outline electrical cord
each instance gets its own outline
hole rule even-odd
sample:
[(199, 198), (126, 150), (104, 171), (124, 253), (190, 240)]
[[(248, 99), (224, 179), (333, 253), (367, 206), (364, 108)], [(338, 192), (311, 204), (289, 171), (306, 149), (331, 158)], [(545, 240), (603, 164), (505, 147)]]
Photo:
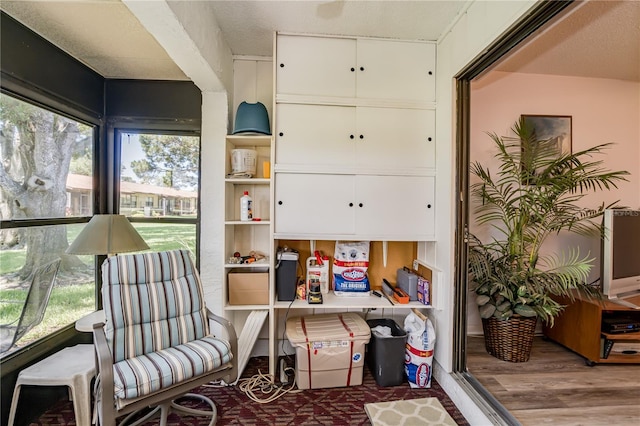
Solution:
[(284, 371), (291, 371), (294, 379), (290, 384), (286, 384), (276, 385), (273, 375), (265, 375), (258, 369), (258, 373), (250, 378), (240, 380), (238, 385), (240, 390), (246, 394), (252, 401), (263, 404), (269, 403), (283, 396), (288, 393), (300, 393), (301, 389), (294, 389), (296, 385), (294, 368), (288, 367)]

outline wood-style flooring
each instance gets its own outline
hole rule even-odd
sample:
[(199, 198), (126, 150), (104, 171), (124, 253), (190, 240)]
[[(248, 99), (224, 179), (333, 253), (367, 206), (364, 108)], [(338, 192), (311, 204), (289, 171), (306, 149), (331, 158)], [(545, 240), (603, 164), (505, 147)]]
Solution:
[(535, 338), (531, 359), (525, 363), (514, 363), (503, 361), (486, 354), (483, 336), (469, 336), (467, 340), (467, 367), (479, 382), (524, 426), (543, 425), (568, 425), (597, 426), (640, 425), (640, 365), (626, 364), (601, 364), (591, 367), (587, 366), (582, 357), (556, 343), (539, 337)]

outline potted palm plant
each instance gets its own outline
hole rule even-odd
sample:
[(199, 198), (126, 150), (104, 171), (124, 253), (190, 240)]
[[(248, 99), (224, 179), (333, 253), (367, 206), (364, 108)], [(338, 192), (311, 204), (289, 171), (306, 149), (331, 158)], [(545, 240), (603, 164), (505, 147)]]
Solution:
[(629, 174), (624, 171), (611, 172), (604, 169), (601, 162), (592, 158), (611, 144), (604, 144), (574, 153), (559, 153), (556, 140), (538, 140), (533, 126), (521, 117), (512, 129), (514, 137), (500, 137), (494, 133), (488, 133), (498, 151), (496, 158), (499, 163), (495, 175), (487, 168), (477, 162), (471, 164), (471, 173), (479, 179), (471, 185), (471, 196), (478, 202), (475, 207), (477, 223), (491, 225), (500, 236), (484, 243), (471, 234), (468, 259), (470, 287), (474, 292), (482, 321), (487, 352), (500, 359), (515, 362), (528, 361), (538, 318), (550, 325), (564, 307), (552, 296), (566, 296), (573, 299), (575, 290), (593, 298), (599, 297), (599, 290), (586, 282), (594, 260), (574, 247), (563, 253), (544, 254), (541, 249), (549, 236), (565, 231), (585, 234), (602, 233), (601, 225), (594, 220), (609, 206), (602, 205), (596, 208), (581, 208), (577, 202), (589, 191), (607, 190), (615, 186)]

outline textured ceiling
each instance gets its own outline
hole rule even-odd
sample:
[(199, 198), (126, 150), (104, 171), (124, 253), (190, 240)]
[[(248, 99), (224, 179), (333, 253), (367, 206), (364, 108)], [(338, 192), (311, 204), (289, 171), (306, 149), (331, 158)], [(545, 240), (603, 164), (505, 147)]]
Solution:
[(468, 2), (464, 0), (431, 1), (334, 1), (215, 1), (212, 6), (217, 21), (231, 49), (233, 54), (271, 56), (273, 48), (273, 31), (318, 34), (382, 37), (415, 40), (437, 40)]
[(540, 34), (530, 40), (514, 54), (508, 56), (497, 69), (504, 71), (540, 74), (549, 74), (640, 81), (640, 0), (628, 1), (592, 1), (583, 3), (558, 19), (556, 23), (543, 30)]
[[(217, 1), (209, 0), (222, 34), (234, 55), (271, 56), (274, 31), (430, 40), (438, 40), (467, 5), (468, 1), (364, 1), (344, 0), (308, 1)], [(0, 8), (8, 14), (107, 78), (186, 80), (186, 76), (174, 63), (162, 47), (145, 29), (120, 0), (15, 1), (0, 0)], [(640, 82), (640, 0), (614, 1), (582, 1), (557, 24), (546, 30), (504, 60), (497, 69), (504, 71), (620, 79)]]

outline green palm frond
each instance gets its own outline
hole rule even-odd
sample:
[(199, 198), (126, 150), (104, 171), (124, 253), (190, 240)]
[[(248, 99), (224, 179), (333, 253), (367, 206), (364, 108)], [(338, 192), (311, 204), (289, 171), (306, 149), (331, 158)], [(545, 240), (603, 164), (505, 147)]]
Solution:
[(538, 140), (532, 125), (522, 118), (511, 128), (515, 136), (501, 137), (494, 133), (487, 133), (496, 146), (499, 165), (494, 173), (478, 162), (471, 163), (471, 173), (479, 179), (470, 188), (472, 196), (477, 202), (475, 209), (476, 219), (479, 224), (490, 224), (502, 237), (484, 244), (472, 235), (470, 240), (468, 261), (470, 278), (477, 294), (482, 295), (484, 313), (504, 317), (509, 312), (520, 312), (526, 315), (534, 313), (549, 323), (564, 308), (551, 298), (555, 295), (573, 297), (573, 290), (595, 297), (595, 290), (585, 284), (594, 259), (580, 255), (579, 251), (571, 250), (566, 254), (540, 257), (540, 249), (550, 235), (566, 231), (583, 235), (602, 235), (602, 226), (597, 220), (608, 206), (602, 205), (592, 208), (580, 207), (580, 201), (587, 193), (615, 188), (629, 173), (625, 171), (608, 171), (603, 166), (603, 161), (593, 159), (610, 147), (610, 143), (601, 144), (581, 151), (559, 154), (554, 140)]

